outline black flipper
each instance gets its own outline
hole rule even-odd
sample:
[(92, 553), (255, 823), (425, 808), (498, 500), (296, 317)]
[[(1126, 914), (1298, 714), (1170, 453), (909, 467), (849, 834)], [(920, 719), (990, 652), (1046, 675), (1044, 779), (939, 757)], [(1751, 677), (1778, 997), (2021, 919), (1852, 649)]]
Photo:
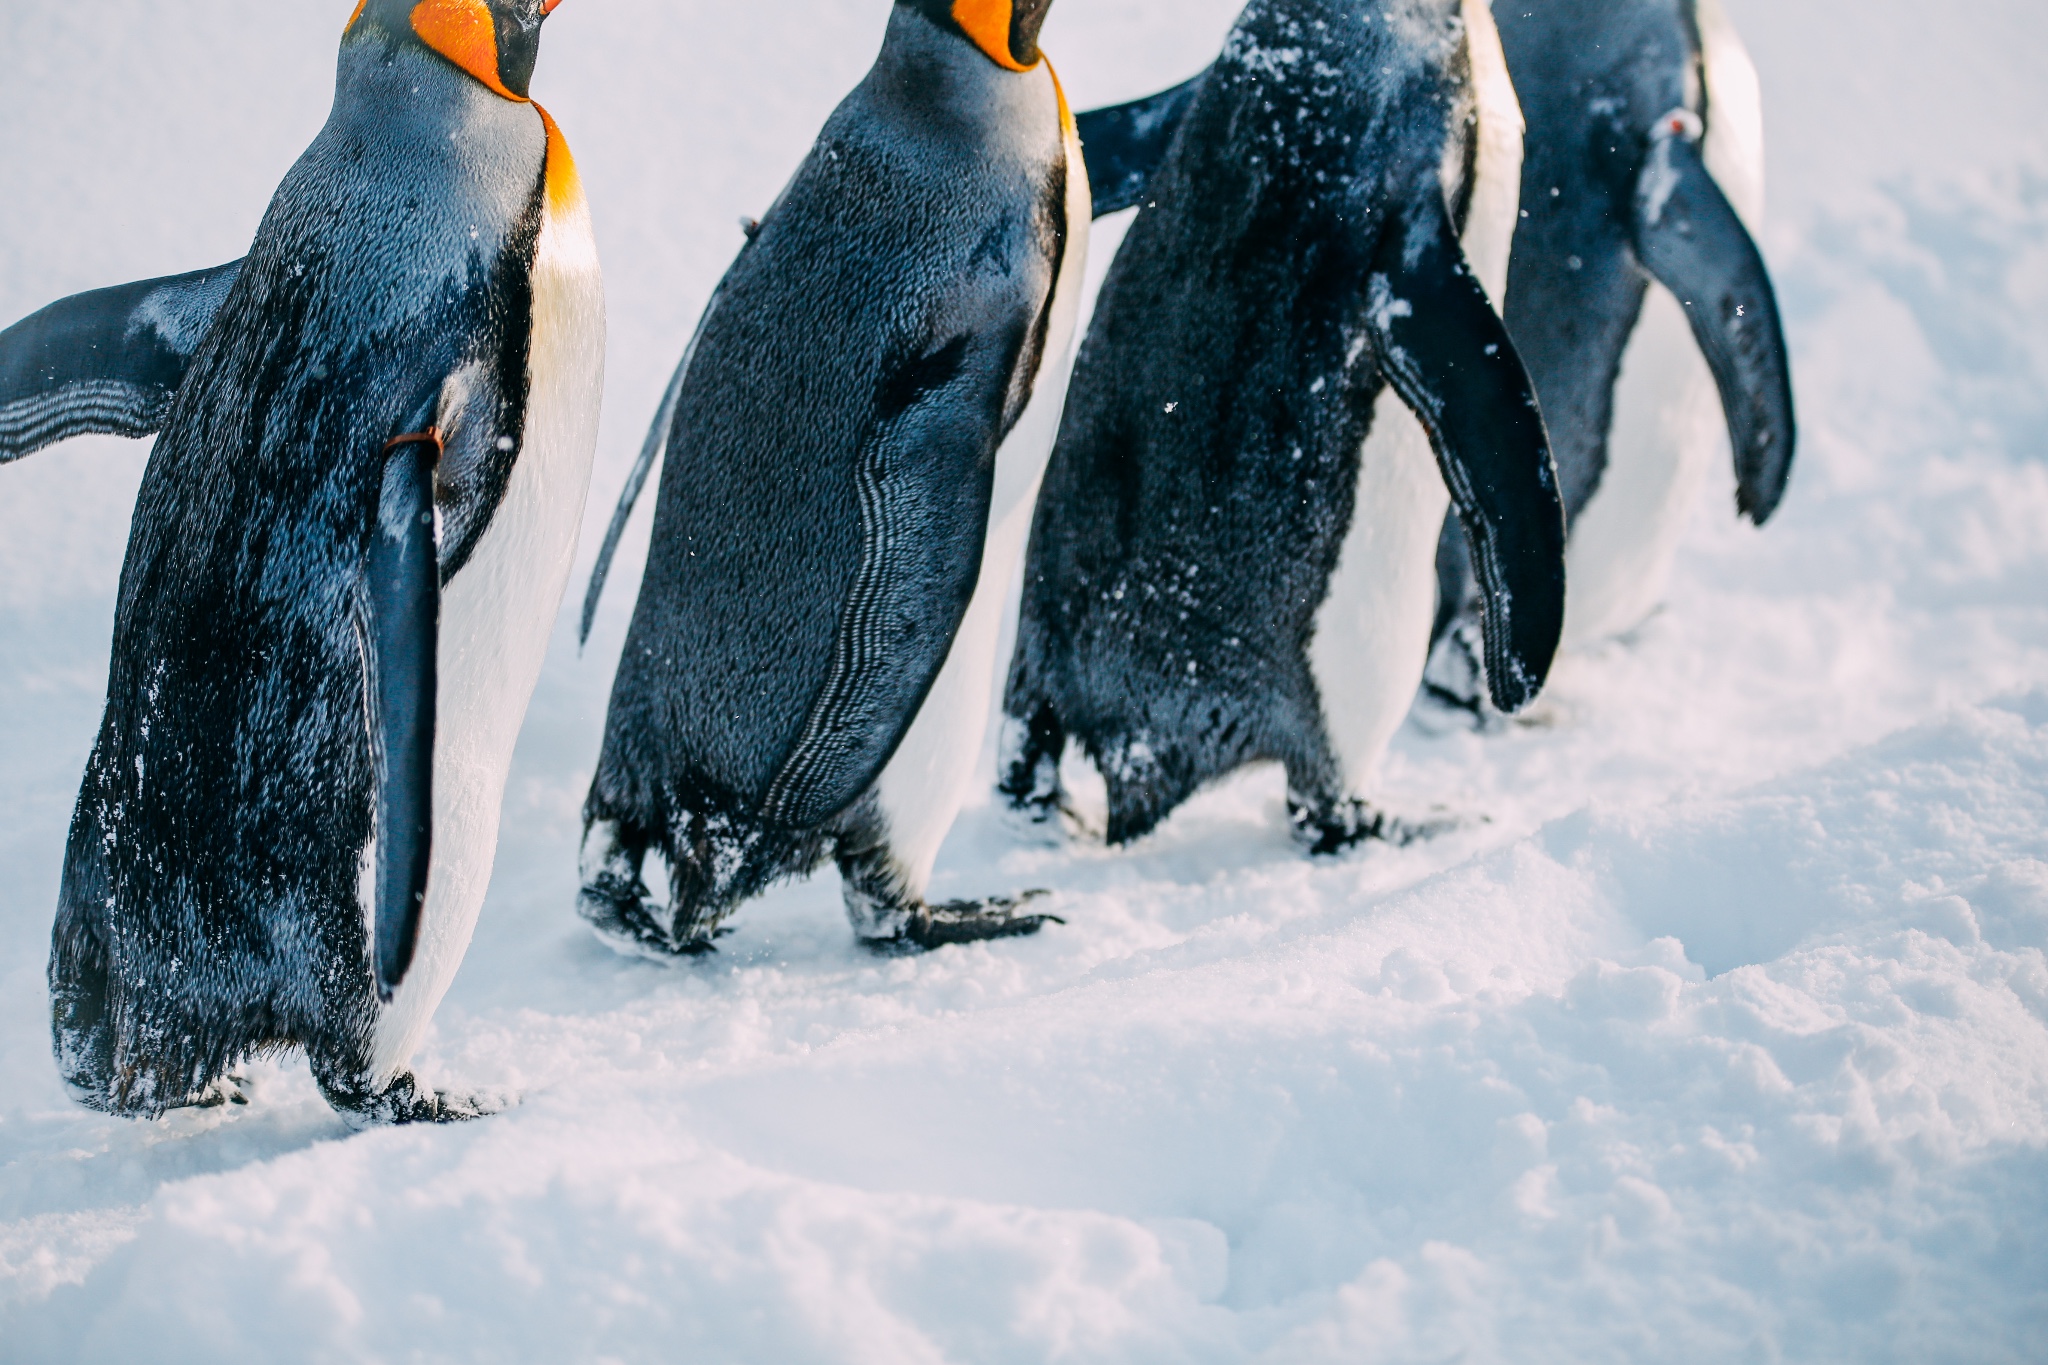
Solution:
[(579, 649), (587, 643), (615, 551), (658, 457), (666, 449), (683, 384), (706, 324), (718, 306), (719, 296), (714, 294), (674, 373), (624, 487), (599, 552), (586, 593), (579, 626)]
[(1075, 117), (1090, 180), (1093, 216), (1098, 218), (1139, 204), (1145, 195), (1151, 176), (1164, 158), (1204, 78), (1207, 70), (1186, 82), (1130, 103), (1087, 111)]
[(436, 704), (440, 577), (434, 510), (434, 477), (442, 446), (438, 433), (429, 430), (398, 437), (386, 449), (379, 509), (368, 556), (370, 729), (378, 776), (374, 971), (380, 997), (388, 1002), (410, 966), (416, 944), (431, 858), (433, 754)]
[(73, 436), (97, 432), (139, 439), (158, 431), (192, 358), (242, 268), (239, 260), (212, 269), (87, 292), (54, 303), (0, 333), (0, 464)]
[[(863, 451), (854, 478), (861, 525), (861, 559), (850, 590), (840, 607), (829, 673), (791, 750), (768, 787), (760, 812), (772, 824), (800, 828), (816, 825), (849, 807), (880, 773), (916, 716), (945, 661), (980, 574), (1004, 398), (1014, 365), (1015, 349), (998, 346), (978, 364), (970, 357), (968, 336), (890, 362), (882, 379), (881, 419)], [(954, 452), (964, 467), (950, 480), (935, 464), (934, 452)]]
[(1683, 303), (1692, 332), (1715, 377), (1733, 446), (1739, 510), (1761, 526), (1776, 509), (1788, 481), (1796, 435), (1788, 355), (1774, 291), (1760, 251), (1704, 164), (1699, 146), (1680, 132), (1656, 140), (1637, 182), (1632, 226), (1635, 251), (1646, 268)]
[(1428, 433), (1469, 543), (1484, 602), (1484, 639), (1487, 681), (1494, 705), (1504, 712), (1518, 712), (1541, 691), (1559, 640), (1564, 614), (1564, 519), (1554, 465), (1534, 388), (1505, 328), (1466, 261), (1449, 216), (1434, 205), (1387, 234), (1369, 282), (1368, 310), (1389, 380)]

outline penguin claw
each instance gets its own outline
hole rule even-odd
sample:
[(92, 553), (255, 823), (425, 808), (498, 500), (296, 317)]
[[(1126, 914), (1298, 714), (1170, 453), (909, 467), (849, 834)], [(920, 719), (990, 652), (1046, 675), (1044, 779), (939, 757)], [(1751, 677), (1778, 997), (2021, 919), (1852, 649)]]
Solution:
[(380, 1093), (372, 1097), (340, 1096), (329, 1093), (328, 1098), (347, 1123), (359, 1131), (375, 1127), (428, 1123), (441, 1124), (463, 1122), (493, 1116), (515, 1106), (518, 1097), (488, 1091), (462, 1092), (443, 1090), (422, 1090), (415, 1076), (410, 1073), (402, 1073)]
[(733, 930), (721, 924), (679, 936), (650, 906), (645, 887), (637, 884), (622, 894), (608, 886), (596, 884), (586, 886), (578, 896), (577, 910), (603, 944), (621, 955), (667, 962), (679, 957), (696, 957), (716, 953), (715, 939), (729, 935)]
[(910, 956), (945, 946), (1036, 934), (1046, 923), (1067, 924), (1063, 917), (1049, 913), (1015, 914), (1017, 908), (1051, 894), (1047, 889), (1033, 889), (1012, 897), (994, 897), (919, 905), (909, 910), (904, 925), (892, 936), (862, 938), (863, 946), (881, 956)]
[(1372, 840), (1401, 848), (1461, 828), (1467, 821), (1447, 815), (1417, 821), (1400, 819), (1357, 798), (1347, 798), (1322, 811), (1290, 800), (1290, 814), (1295, 840), (1310, 857), (1336, 857)]
[(216, 1079), (192, 1093), (177, 1107), (207, 1110), (231, 1106), (247, 1106), (250, 1102), (250, 1083), (240, 1074), (230, 1074)]
[(1020, 842), (1055, 848), (1074, 842), (1101, 844), (1105, 839), (1105, 830), (1100, 822), (1092, 820), (1062, 794), (1055, 802), (1039, 803), (998, 802), (1000, 817), (1014, 839)]

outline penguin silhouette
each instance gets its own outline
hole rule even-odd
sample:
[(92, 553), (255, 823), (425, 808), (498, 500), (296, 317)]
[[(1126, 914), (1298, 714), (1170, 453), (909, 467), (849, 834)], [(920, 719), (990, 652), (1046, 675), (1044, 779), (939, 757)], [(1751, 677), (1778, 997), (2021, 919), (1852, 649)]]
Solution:
[(364, 1121), (448, 1120), (480, 1112), (475, 1099), (423, 1090), (406, 1066), (467, 945), (487, 884), (510, 755), (569, 573), (594, 444), (604, 341), (602, 287), (581, 186), (562, 134), (526, 93), (550, 0), (362, 0), (345, 28), (330, 119), (279, 187), (246, 258), (212, 271), (99, 291), (58, 302), (0, 335), (0, 455), (10, 459), (77, 432), (159, 433), (142, 482), (120, 586), (106, 710), (73, 817), (49, 964), (55, 1050), (63, 1076), (87, 1106), (138, 1117), (223, 1097), (231, 1068), (250, 1054), (301, 1046), (328, 1101)]
[[(866, 943), (902, 950), (1028, 932), (1045, 922), (1007, 897), (932, 905), (925, 894), (936, 853), (966, 794), (991, 710), (1003, 613), (1062, 401), (1084, 268), (1091, 196), (1072, 117), (1036, 40), (1050, 0), (897, 0), (874, 68), (839, 106), (714, 293), (628, 483), (586, 602), (585, 632), (618, 534), (657, 454), (665, 456), (649, 558), (611, 697), (603, 746), (587, 801), (580, 912), (612, 941), (657, 954), (702, 952), (737, 905), (775, 882), (836, 858), (854, 931)], [(650, 849), (666, 863), (670, 894), (663, 904), (641, 877)]]
[[(1789, 358), (1772, 281), (1747, 225), (1762, 214), (1763, 123), (1756, 72), (1718, 0), (1529, 0), (1502, 11), (1503, 48), (1528, 121), (1520, 219), (1508, 278), (1505, 317), (1537, 386), (1552, 439), (1568, 523), (1566, 649), (1630, 631), (1657, 606), (1702, 477), (1725, 431), (1734, 457), (1738, 513), (1762, 526), (1780, 505), (1797, 441)], [(1483, 713), (1476, 658), (1475, 588), (1462, 531), (1447, 521), (1440, 550), (1441, 601), (1428, 687), (1440, 701)]]
[(1312, 853), (1419, 832), (1369, 801), (1381, 757), (1422, 679), (1435, 603), (1435, 548), (1447, 504), (1478, 545), (1488, 685), (1504, 710), (1524, 707), (1543, 685), (1563, 618), (1563, 526), (1551, 457), (1532, 387), (1497, 311), (1516, 214), (1522, 123), (1485, 0), (1252, 0), (1230, 32), (1219, 60), (1190, 86), (1088, 118), (1114, 151), (1118, 176), (1105, 206), (1140, 205), (1096, 306), (1034, 523), (1006, 700), (1000, 795), (1035, 823), (1055, 823), (1066, 806), (1058, 765), (1069, 740), (1078, 739), (1108, 785), (1110, 842), (1140, 838), (1203, 784), (1257, 760), (1284, 764), (1296, 837)]

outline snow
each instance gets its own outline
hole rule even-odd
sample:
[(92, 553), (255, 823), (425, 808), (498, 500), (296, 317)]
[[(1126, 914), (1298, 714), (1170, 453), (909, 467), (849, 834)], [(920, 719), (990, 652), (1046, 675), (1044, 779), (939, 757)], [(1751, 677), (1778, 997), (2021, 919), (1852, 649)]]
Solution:
[[(1771, 255), (1795, 348), (1804, 445), (1784, 511), (1761, 533), (1737, 524), (1722, 470), (1693, 518), (1666, 609), (1631, 638), (1566, 662), (1533, 722), (1491, 735), (1404, 729), (1386, 770), (1397, 805), (1463, 817), (1437, 840), (1310, 867), (1287, 841), (1278, 774), (1255, 771), (1201, 797), (1133, 850), (1018, 844), (985, 804), (969, 811), (940, 858), (937, 895), (1049, 887), (1067, 923), (1035, 938), (885, 961), (855, 951), (829, 875), (748, 906), (716, 958), (672, 966), (612, 956), (573, 917), (578, 812), (647, 532), (636, 518), (589, 650), (578, 658), (567, 607), (515, 766), (498, 865), (477, 939), (421, 1058), (440, 1080), (521, 1096), (505, 1115), (459, 1127), (349, 1133), (295, 1060), (250, 1067), (253, 1104), (137, 1125), (76, 1109), (50, 1065), (43, 970), (65, 826), (101, 703), (115, 580), (144, 445), (85, 439), (0, 472), (0, 1360), (243, 1360), (1190, 1361), (2035, 1361), (2048, 1350), (2048, 308), (2048, 141), (2034, 63), (2048, 20), (2022, 0), (1949, 11), (1892, 0), (1730, 0), (1761, 71), (1771, 138)], [(229, 260), (244, 248), (272, 186), (324, 117), (343, 3), (78, 1), (0, 10), (1, 319), (78, 289)], [(711, 284), (879, 37), (881, 0), (734, 7), (705, 0), (589, 0), (557, 13), (534, 86), (578, 149), (612, 292), (609, 400), (581, 563), (587, 566), (644, 428)], [(1044, 35), (1078, 108), (1144, 93), (1198, 69), (1232, 18), (1233, 0), (1061, 0)]]

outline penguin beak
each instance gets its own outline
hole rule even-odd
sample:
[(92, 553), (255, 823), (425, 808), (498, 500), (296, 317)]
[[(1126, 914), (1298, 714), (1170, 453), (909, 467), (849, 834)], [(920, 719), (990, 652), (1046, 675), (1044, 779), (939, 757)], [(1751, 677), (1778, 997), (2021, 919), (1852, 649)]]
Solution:
[(540, 14), (544, 18), (551, 14), (563, 0), (543, 0), (540, 9)]

